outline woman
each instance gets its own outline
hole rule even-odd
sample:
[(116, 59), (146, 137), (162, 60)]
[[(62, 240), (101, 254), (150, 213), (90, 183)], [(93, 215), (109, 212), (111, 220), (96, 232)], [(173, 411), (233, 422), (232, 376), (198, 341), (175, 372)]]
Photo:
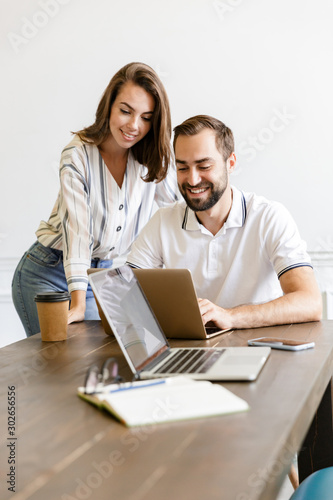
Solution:
[(71, 294), (71, 302), (68, 323), (98, 318), (95, 301), (87, 279), (87, 269), (91, 267), (116, 267), (124, 263), (132, 242), (151, 216), (156, 202), (160, 206), (177, 201), (176, 175), (173, 167), (168, 173), (171, 157), (171, 122), (168, 98), (162, 83), (153, 69), (143, 63), (130, 63), (118, 71), (107, 87), (98, 106), (94, 124), (77, 132), (72, 140), (63, 150), (60, 165), (60, 191), (49, 220), (41, 222), (36, 232), (37, 240), (22, 258), (14, 274), (12, 290), (14, 304), (28, 336), (35, 334), (40, 330), (34, 296), (39, 292), (68, 290)]

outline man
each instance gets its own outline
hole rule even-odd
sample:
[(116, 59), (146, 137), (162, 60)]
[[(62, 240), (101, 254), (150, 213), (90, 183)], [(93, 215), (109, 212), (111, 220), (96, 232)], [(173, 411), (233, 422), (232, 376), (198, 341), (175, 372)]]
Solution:
[(236, 165), (233, 135), (230, 129), (218, 120), (208, 116), (201, 115), (190, 118), (174, 129), (174, 145), (179, 189), (185, 201), (157, 211), (139, 235), (128, 257), (128, 264), (134, 267), (147, 268), (155, 267), (178, 268), (187, 268), (191, 270), (199, 300), (199, 304), (204, 323), (212, 321), (220, 328), (248, 328), (320, 320), (322, 313), (322, 301), (309, 258), (294, 221), (288, 212), (281, 204), (269, 201), (252, 193), (245, 193), (230, 185), (229, 177)]

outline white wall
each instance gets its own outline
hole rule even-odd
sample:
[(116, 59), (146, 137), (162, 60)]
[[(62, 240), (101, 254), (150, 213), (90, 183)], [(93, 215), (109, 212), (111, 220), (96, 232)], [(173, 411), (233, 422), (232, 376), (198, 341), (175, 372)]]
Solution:
[(112, 75), (122, 66), (131, 61), (140, 60), (153, 66), (161, 76), (169, 95), (174, 125), (194, 114), (202, 113), (215, 115), (233, 129), (237, 144), (238, 166), (233, 178), (233, 183), (245, 190), (251, 190), (283, 202), (293, 214), (311, 250), (333, 251), (333, 199), (331, 192), (333, 174), (331, 153), (333, 108), (331, 94), (333, 86), (332, 67), (333, 34), (331, 29), (333, 5), (329, 0), (281, 0), (277, 1), (259, 0), (130, 0), (123, 2), (112, 0), (17, 0), (2, 3), (1, 29), (1, 78), (0, 259), (18, 259), (31, 243), (40, 220), (48, 217), (58, 191), (57, 164), (62, 147), (70, 140), (70, 131), (91, 124), (101, 95)]

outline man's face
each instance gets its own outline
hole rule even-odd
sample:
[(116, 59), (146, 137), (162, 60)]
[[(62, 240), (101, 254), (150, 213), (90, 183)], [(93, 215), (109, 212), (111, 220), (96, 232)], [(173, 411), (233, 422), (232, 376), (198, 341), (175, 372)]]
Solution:
[(177, 139), (175, 146), (175, 154), (177, 170), (177, 178), (180, 191), (188, 206), (194, 211), (205, 211), (210, 209), (220, 200), (228, 185), (229, 179), (227, 163), (223, 159), (221, 152), (216, 148), (215, 131), (209, 129), (205, 129), (195, 136), (188, 136), (180, 135)]

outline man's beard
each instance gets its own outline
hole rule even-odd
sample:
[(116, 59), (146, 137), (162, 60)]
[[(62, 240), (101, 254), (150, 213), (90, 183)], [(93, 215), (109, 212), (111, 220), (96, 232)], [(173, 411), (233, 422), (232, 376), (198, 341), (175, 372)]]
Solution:
[[(191, 186), (187, 183), (180, 185), (178, 183), (179, 189), (189, 208), (195, 212), (203, 211), (208, 210), (214, 206), (221, 198), (225, 191), (227, 186), (223, 183), (220, 185), (214, 188), (214, 184), (207, 182), (204, 184), (200, 184), (196, 186)], [(187, 189), (190, 188), (194, 189), (206, 188), (206, 187), (210, 188), (211, 195), (206, 199), (197, 199), (189, 198), (187, 194)]]

